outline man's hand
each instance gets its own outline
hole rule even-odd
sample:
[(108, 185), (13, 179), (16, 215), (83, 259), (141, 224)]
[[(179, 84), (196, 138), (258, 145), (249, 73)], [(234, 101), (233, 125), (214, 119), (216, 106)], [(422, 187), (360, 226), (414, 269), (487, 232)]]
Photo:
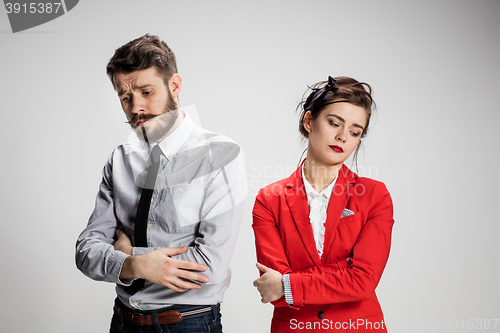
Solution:
[(116, 234), (118, 238), (116, 242), (114, 244), (114, 249), (125, 253), (129, 255), (132, 255), (132, 250), (133, 248), (131, 240), (125, 232), (117, 228), (116, 233)]
[(187, 252), (187, 246), (182, 247), (168, 248), (163, 248), (141, 255), (135, 255), (127, 257), (123, 264), (119, 279), (141, 278), (157, 284), (163, 285), (177, 292), (184, 292), (190, 289), (200, 289), (200, 284), (183, 280), (187, 279), (204, 283), (208, 282), (209, 278), (194, 271), (206, 271), (208, 268), (204, 265), (187, 261), (173, 259), (169, 257)]
[(267, 303), (276, 300), (280, 298), (284, 295), (284, 288), (282, 280), (282, 274), (277, 271), (267, 267), (259, 263), (255, 264), (259, 270), (264, 273), (264, 274), (253, 282), (253, 284), (259, 292), (261, 296), (261, 303)]

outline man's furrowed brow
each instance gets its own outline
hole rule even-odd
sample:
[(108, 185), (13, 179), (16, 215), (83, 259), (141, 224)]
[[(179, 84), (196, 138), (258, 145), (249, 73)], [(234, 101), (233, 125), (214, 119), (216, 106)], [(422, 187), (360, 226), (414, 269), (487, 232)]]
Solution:
[[(153, 84), (147, 83), (139, 86), (136, 85), (132, 86), (133, 91), (134, 90), (138, 90), (150, 87)], [(127, 92), (126, 89), (121, 89), (118, 94), (120, 96), (124, 95)]]
[(146, 83), (144, 84), (139, 86), (135, 85), (134, 84), (133, 89), (141, 89), (146, 88), (150, 86), (152, 86), (152, 84), (150, 83)]

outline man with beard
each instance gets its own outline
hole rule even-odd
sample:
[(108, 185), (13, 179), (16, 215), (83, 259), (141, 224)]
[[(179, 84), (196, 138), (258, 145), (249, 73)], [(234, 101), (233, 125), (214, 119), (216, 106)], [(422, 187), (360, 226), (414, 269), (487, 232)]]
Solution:
[(132, 139), (116, 148), (111, 154), (103, 170), (103, 175), (93, 212), (86, 227), (79, 237), (76, 246), (76, 265), (83, 273), (92, 279), (116, 283), (116, 298), (110, 332), (222, 332), (220, 304), (230, 281), (229, 265), (241, 219), (246, 187), (243, 156), (238, 145), (228, 138), (196, 126), (186, 111), (179, 108), (178, 98), (181, 88), (182, 79), (177, 72), (175, 56), (169, 47), (155, 36), (145, 35), (117, 49), (107, 66), (107, 72), (116, 91), (127, 119), (134, 131)]

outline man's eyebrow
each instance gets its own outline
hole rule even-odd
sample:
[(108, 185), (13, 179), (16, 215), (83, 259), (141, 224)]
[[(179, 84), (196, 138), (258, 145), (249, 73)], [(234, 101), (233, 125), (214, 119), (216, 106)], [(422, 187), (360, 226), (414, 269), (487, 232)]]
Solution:
[[(341, 122), (345, 123), (345, 120), (341, 117), (335, 114), (329, 114), (326, 116), (331, 116), (335, 117), (341, 121)], [(364, 127), (359, 124), (355, 123), (352, 124), (354, 125), (352, 126), (357, 127), (361, 129), (364, 130)]]
[(142, 89), (146, 88), (150, 86), (152, 86), (152, 84), (148, 83), (145, 84), (140, 86), (133, 86), (134, 91), (136, 89)]
[[(133, 90), (142, 89), (152, 86), (152, 84), (148, 83), (145, 84), (140, 86), (138, 86), (134, 85), (132, 88)], [(124, 95), (126, 93), (126, 89), (121, 89), (118, 94), (120, 96)]]

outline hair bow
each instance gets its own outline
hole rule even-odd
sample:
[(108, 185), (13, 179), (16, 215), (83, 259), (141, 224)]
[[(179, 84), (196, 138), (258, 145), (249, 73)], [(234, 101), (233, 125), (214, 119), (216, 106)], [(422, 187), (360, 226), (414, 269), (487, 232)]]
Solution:
[(336, 79), (331, 77), (330, 75), (328, 78), (328, 82), (326, 86), (325, 85), (325, 89), (332, 90), (336, 89), (335, 85), (337, 80)]
[(328, 82), (324, 87), (320, 88), (313, 88), (311, 93), (304, 104), (304, 109), (307, 111), (312, 111), (316, 102), (319, 100), (323, 99), (325, 95), (328, 91), (334, 91), (338, 88), (335, 85), (337, 80), (336, 79), (329, 76), (328, 78)]

